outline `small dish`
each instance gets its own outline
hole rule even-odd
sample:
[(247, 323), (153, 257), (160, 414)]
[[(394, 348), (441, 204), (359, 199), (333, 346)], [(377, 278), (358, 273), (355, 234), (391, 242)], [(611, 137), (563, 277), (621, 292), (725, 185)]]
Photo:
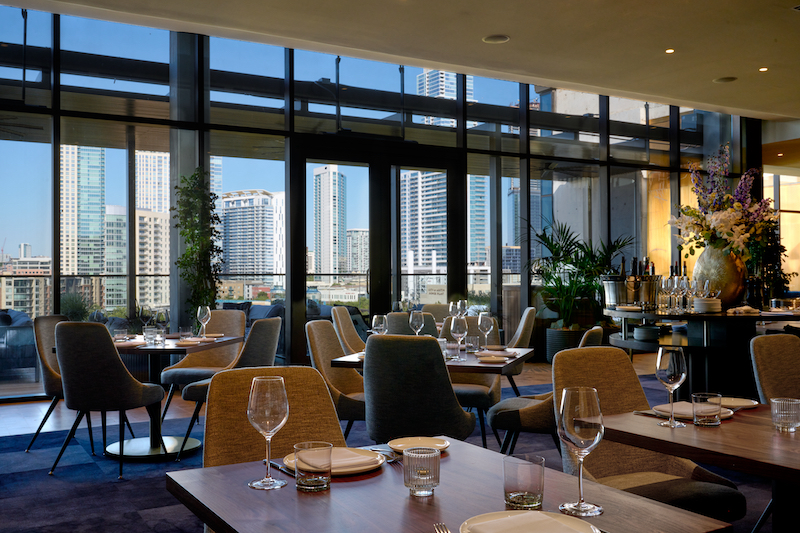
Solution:
[(478, 356), (479, 362), (484, 363), (492, 363), (490, 364), (504, 363), (507, 361), (506, 357), (500, 356)]
[[(693, 419), (693, 407), (691, 402), (685, 401), (678, 401), (674, 403), (674, 415), (676, 419), (691, 420)], [(662, 405), (655, 406), (651, 409), (659, 415), (669, 417), (670, 413), (670, 404), (664, 404)], [(720, 414), (720, 418), (723, 419), (731, 418), (734, 413), (731, 409), (722, 406)]]
[(489, 345), (485, 346), (486, 350), (495, 351), (507, 351), (506, 348), (508, 348), (504, 345)]
[(756, 401), (751, 399), (744, 398), (728, 397), (721, 397), (721, 403), (722, 407), (730, 409), (751, 409), (757, 407), (760, 403)]
[(640, 306), (623, 306), (617, 305), (615, 310), (622, 311), (640, 311), (642, 310)]
[(403, 437), (388, 442), (388, 446), (395, 452), (402, 453), (404, 449), (415, 447), (426, 447), (439, 449), (441, 451), (447, 449), (450, 444), (449, 440), (432, 437)]
[[(559, 513), (555, 513), (540, 511), (518, 510), (509, 510), (482, 514), (471, 518), (462, 523), (459, 529), (459, 533), (471, 533), (471, 527), (490, 521), (522, 515), (527, 517), (531, 520), (529, 525), (523, 525), (514, 530), (520, 533), (534, 533), (538, 531), (542, 531), (542, 518), (547, 517), (555, 521), (565, 530), (572, 530), (578, 533), (600, 533), (600, 530), (579, 518), (566, 515)], [(553, 523), (550, 519), (544, 523)]]

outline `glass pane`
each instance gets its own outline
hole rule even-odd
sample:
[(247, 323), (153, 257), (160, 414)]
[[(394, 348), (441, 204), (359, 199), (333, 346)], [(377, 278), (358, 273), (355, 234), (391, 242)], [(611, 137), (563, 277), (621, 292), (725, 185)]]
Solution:
[(169, 31), (69, 16), (61, 16), (62, 73), (61, 77), (62, 91), (62, 109), (169, 119), (169, 70), (170, 40)]
[(285, 129), (284, 104), (284, 48), (257, 43), (253, 43), (212, 37), (209, 41), (210, 55), (210, 96), (211, 104), (210, 119), (211, 123), (281, 129)]
[(610, 153), (615, 160), (667, 166), (669, 162), (669, 117), (670, 109), (668, 105), (616, 97), (609, 97), (610, 125)]
[[(782, 267), (784, 272), (800, 272), (800, 213), (780, 213), (780, 220), (781, 242), (786, 248), (788, 253), (788, 257), (784, 259)], [(800, 279), (796, 276), (791, 279), (789, 287), (789, 291), (800, 291)]]
[(346, 130), (372, 134), (398, 137), (402, 136), (401, 123), (403, 118), (400, 93), (401, 87), (401, 77), (399, 65), (344, 57), (340, 61), (340, 99), (342, 107), (342, 127)]
[(597, 159), (599, 155), (599, 95), (542, 86), (530, 85), (531, 100), (529, 104), (531, 120), (531, 154), (586, 159)]
[[(51, 16), (45, 13), (0, 5), (0, 48), (0, 99), (11, 100), (41, 107), (51, 107), (50, 79)], [(26, 20), (22, 14), (26, 12), (27, 24), (27, 37), (26, 35)], [(4, 125), (0, 118), (0, 128)], [(23, 87), (23, 69), (25, 82)]]
[(468, 147), (489, 150), (518, 151), (519, 111), (519, 84), (513, 82), (481, 77), (473, 77), (473, 97), (469, 100), (467, 109)]
[(644, 214), (641, 235), (645, 242), (646, 254), (655, 265), (656, 275), (668, 275), (673, 252), (670, 236), (676, 232), (668, 223), (673, 203), (670, 198), (670, 188), (669, 173), (665, 172), (642, 171), (643, 203)]
[(695, 161), (699, 164), (701, 169), (705, 169), (709, 156), (716, 155), (723, 146), (731, 141), (731, 116), (729, 115), (686, 108), (680, 108), (680, 118), (681, 166), (687, 169), (690, 162)]
[[(405, 81), (406, 95), (405, 99), (406, 125), (405, 139), (429, 145), (446, 146), (456, 146), (455, 130), (456, 122), (456, 73), (412, 67), (405, 67)], [(472, 76), (466, 76), (467, 100), (472, 99)]]
[[(787, 210), (800, 211), (800, 177), (794, 176), (788, 176), (780, 175), (780, 207), (782, 211)], [(774, 194), (769, 195), (765, 193), (765, 197), (775, 198)]]

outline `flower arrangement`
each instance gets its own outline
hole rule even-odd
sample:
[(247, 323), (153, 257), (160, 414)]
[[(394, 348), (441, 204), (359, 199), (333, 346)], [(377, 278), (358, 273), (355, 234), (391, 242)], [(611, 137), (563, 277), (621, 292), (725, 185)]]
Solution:
[(695, 249), (709, 246), (740, 256), (744, 262), (756, 257), (760, 258), (770, 236), (774, 234), (778, 223), (778, 214), (771, 206), (772, 199), (754, 200), (750, 194), (754, 178), (759, 172), (752, 168), (742, 175), (732, 195), (728, 181), (730, 162), (729, 145), (725, 145), (718, 154), (709, 158), (707, 181), (703, 178), (696, 163), (691, 163), (689, 168), (694, 192), (697, 196), (698, 207), (684, 205), (679, 207), (680, 215), (669, 220), (669, 224), (678, 229), (678, 250), (688, 249), (684, 256), (695, 255)]

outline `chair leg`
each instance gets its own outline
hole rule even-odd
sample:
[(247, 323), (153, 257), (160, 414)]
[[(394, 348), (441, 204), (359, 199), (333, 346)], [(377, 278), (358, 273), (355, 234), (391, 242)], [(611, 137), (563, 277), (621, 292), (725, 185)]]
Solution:
[(485, 427), (484, 414), (484, 410), (480, 408), (476, 408), (477, 411), (480, 425), (482, 441), (482, 447), (487, 448), (486, 432)]
[(763, 526), (766, 521), (772, 513), (773, 500), (771, 499), (767, 505), (765, 509), (759, 518), (752, 531), (752, 533), (758, 533)]
[(176, 388), (176, 384), (171, 384), (167, 395), (167, 399), (161, 416), (162, 425), (165, 418), (166, 413), (170, 405), (172, 399), (174, 395)]
[(509, 375), (507, 376), (506, 376), (516, 396), (520, 396), (520, 392), (513, 378), (513, 376)]
[(57, 404), (60, 400), (60, 397), (55, 396), (52, 400), (49, 407), (33, 437), (25, 451), (27, 453), (31, 448), (42, 429), (48, 419), (52, 413)]
[(202, 401), (197, 401), (196, 405), (184, 438), (175, 460), (178, 462), (180, 461), (180, 456), (186, 444), (186, 441), (189, 439), (190, 433), (194, 425), (198, 422), (199, 418), (199, 412), (204, 402)]
[(91, 416), (90, 412), (86, 412), (86, 419), (88, 432), (89, 436), (91, 452), (92, 456), (95, 456), (94, 444), (93, 437), (93, 433), (91, 423)]
[(102, 442), (103, 446), (104, 454), (107, 447), (107, 411), (101, 411), (102, 438)]
[(81, 410), (77, 415), (75, 421), (68, 434), (53, 465), (51, 469), (48, 474), (52, 475), (66, 448), (70, 441), (74, 436), (77, 428), (81, 420), (86, 412)]
[(132, 427), (126, 414), (125, 415), (125, 422), (127, 426), (129, 432), (131, 436), (131, 438), (135, 438), (135, 435), (132, 429)]
[(502, 445), (501, 440), (497, 431), (493, 426), (492, 429), (492, 430), (498, 444), (498, 446), (500, 446)]
[(501, 445), (500, 453), (505, 454), (509, 453), (508, 451), (511, 446), (516, 440), (515, 436), (520, 432), (513, 430), (507, 430), (504, 437), (503, 441)]
[(344, 436), (345, 440), (346, 440), (350, 432), (354, 422), (354, 420), (350, 419), (352, 420), (348, 420), (344, 434)]
[(126, 416), (124, 410), (119, 410), (119, 430), (120, 434), (119, 445), (119, 475), (118, 479), (123, 479), (123, 468), (124, 446), (124, 442), (125, 426), (124, 421)]

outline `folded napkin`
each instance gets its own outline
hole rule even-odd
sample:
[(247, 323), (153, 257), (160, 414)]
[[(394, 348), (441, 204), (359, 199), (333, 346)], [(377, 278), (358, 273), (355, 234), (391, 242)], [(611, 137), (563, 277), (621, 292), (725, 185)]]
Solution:
[(143, 340), (128, 340), (130, 341), (115, 342), (114, 345), (118, 347), (132, 347), (144, 345), (147, 343)]
[[(687, 401), (678, 401), (674, 403), (674, 413), (676, 417), (685, 418), (693, 418), (693, 410), (692, 403)], [(654, 406), (653, 410), (659, 413), (669, 415), (670, 413), (670, 404), (664, 404), (662, 405)]]
[(372, 455), (367, 455), (359, 453), (344, 447), (334, 447), (331, 454), (332, 468), (338, 468), (362, 466), (375, 465), (380, 464), (382, 458), (380, 454)]
[(501, 357), (506, 358), (514, 355), (513, 352), (509, 352), (504, 350), (483, 350), (476, 355), (479, 357)]
[(468, 528), (470, 533), (526, 533), (530, 532), (543, 533), (569, 533), (582, 531), (570, 526), (542, 512), (529, 511), (502, 518), (488, 521), (472, 525)]
[(213, 342), (213, 339), (209, 338), (197, 337), (190, 337), (183, 340), (186, 342), (200, 343), (203, 342)]
[(225, 336), (223, 333), (208, 333), (207, 332), (206, 337), (213, 338), (221, 338)]
[(506, 350), (506, 346), (502, 345), (487, 345), (485, 348), (488, 350), (504, 351)]
[(201, 343), (197, 341), (193, 341), (185, 340), (184, 341), (180, 341), (176, 342), (176, 346), (179, 347), (183, 347), (196, 346), (200, 344)]
[(728, 309), (727, 314), (759, 314), (760, 312), (759, 310), (755, 309), (748, 305), (739, 307)]

